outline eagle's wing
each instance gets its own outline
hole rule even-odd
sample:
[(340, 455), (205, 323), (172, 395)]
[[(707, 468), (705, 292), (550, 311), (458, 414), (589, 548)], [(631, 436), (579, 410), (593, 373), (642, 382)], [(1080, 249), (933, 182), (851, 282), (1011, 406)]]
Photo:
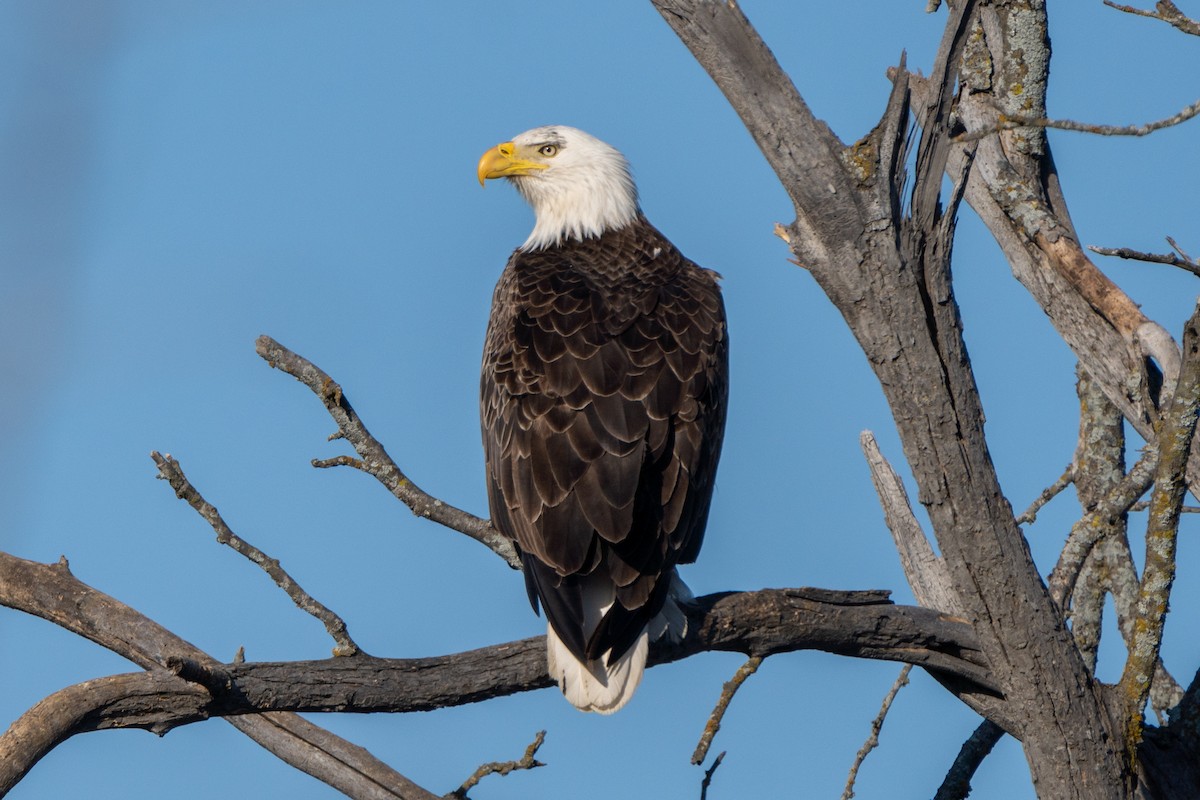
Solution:
[[(727, 388), (727, 341), (723, 308), (715, 274), (692, 264), (647, 224), (638, 236), (589, 240), (570, 250), (515, 252), (497, 287), (485, 349), (481, 383), (482, 420), (493, 523), (516, 542), (523, 554), (527, 584), (536, 610), (538, 597), (559, 637), (580, 658), (594, 659), (610, 650), (609, 662), (624, 653), (663, 604), (675, 564), (694, 560), (701, 545), (723, 433)], [(600, 613), (583, 596), (598, 584), (610, 586), (616, 602)]]

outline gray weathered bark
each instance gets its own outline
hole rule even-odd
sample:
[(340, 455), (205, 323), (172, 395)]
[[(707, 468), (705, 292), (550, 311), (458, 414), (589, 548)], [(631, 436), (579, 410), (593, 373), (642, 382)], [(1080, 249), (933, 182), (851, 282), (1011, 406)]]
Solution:
[[(285, 711), (411, 712), (471, 703), (553, 685), (546, 671), (544, 636), (438, 658), (380, 659), (361, 654), (312, 662), (221, 664), (130, 608), (77, 580), (63, 564), (36, 564), (0, 552), (0, 605), (40, 616), (148, 667), (146, 672), (105, 678), (66, 688), (33, 707), (0, 738), (0, 796), (17, 783), (42, 756), (70, 736), (83, 732), (126, 727), (142, 728), (162, 734), (175, 727), (222, 716), (248, 734), (272, 744), (301, 736), (314, 763), (296, 765), (353, 797), (426, 799), (432, 795), (360, 749)], [(956, 691), (995, 696), (998, 692), (969, 625), (931, 609), (891, 605), (885, 591), (844, 592), (815, 589), (784, 589), (701, 597), (689, 612), (689, 632), (680, 643), (661, 643), (652, 650), (650, 665), (667, 663), (708, 650), (736, 651), (759, 657), (802, 649), (818, 649), (849, 656), (903, 661), (926, 667)], [(271, 749), (287, 761), (295, 750)], [(340, 772), (324, 762), (341, 764)]]
[[(1039, 798), (1180, 800), (1200, 796), (1200, 674), (1183, 692), (1157, 661), (1158, 634), (1144, 632), (1166, 613), (1181, 488), (1160, 503), (1158, 578), (1138, 580), (1124, 535), (1124, 513), (1155, 477), (1160, 495), (1184, 475), (1200, 487), (1200, 459), (1188, 459), (1200, 387), (1200, 312), (1188, 325), (1188, 357), (1087, 259), (1077, 241), (1044, 134), (1027, 120), (1044, 116), (1049, 54), (1044, 0), (960, 0), (954, 4), (931, 78), (917, 78), (899, 66), (880, 123), (849, 147), (816, 118), (735, 3), (711, 0), (651, 0), (736, 108), (794, 202), (797, 219), (780, 232), (849, 324), (883, 387), (942, 555), (935, 558), (895, 474), (867, 437), (863, 443), (920, 608), (893, 606), (883, 593), (790, 589), (699, 597), (684, 641), (653, 648), (652, 666), (715, 648), (759, 657), (805, 648), (919, 664), (985, 719), (974, 754), (961, 757), (937, 796), (963, 797), (973, 769), (1002, 730), (1021, 739)], [(540, 638), (434, 659), (378, 659), (359, 653), (340, 623), (343, 659), (279, 664), (222, 664), (118, 602), (78, 582), (64, 565), (38, 565), (0, 553), (0, 604), (33, 613), (126, 656), (147, 671), (70, 686), (39, 703), (0, 737), (0, 795), (17, 782), (45, 752), (76, 732), (136, 726), (159, 731), (220, 715), (285, 760), (355, 797), (425, 799), (434, 796), (366, 753), (286, 711), (412, 711), (444, 707), (549, 686)], [(993, 233), (1019, 278), (1087, 370), (1080, 393), (1095, 411), (1080, 430), (1100, 445), (1080, 453), (1075, 472), (1087, 514), (1074, 529), (1048, 585), (1039, 575), (993, 468), (983, 431), (983, 412), (963, 338), (949, 270), (956, 212), (965, 198)], [(335, 381), (305, 360), (263, 336), (258, 352), (315, 391), (359, 457), (330, 459), (372, 475), (415, 512), (475, 538), (513, 565), (513, 552), (487, 521), (446, 505), (416, 488), (362, 424)], [(1121, 628), (1145, 663), (1132, 660), (1124, 705), (1092, 677), (1092, 644), (1105, 591), (1116, 595)], [(1115, 407), (1154, 447), (1127, 475), (1120, 454), (1121, 426)], [(1142, 732), (1140, 712), (1151, 674), (1156, 711), (1171, 710), (1169, 724)], [(172, 486), (215, 525), (219, 518), (179, 473)], [(1073, 592), (1077, 612), (1073, 637), (1064, 610)], [(910, 141), (910, 119), (921, 126), (920, 139)], [(905, 171), (916, 146), (910, 193)], [(943, 175), (956, 187), (943, 198)]]
[[(980, 107), (995, 101), (1011, 112), (1017, 70), (1026, 82), (1020, 113), (1042, 109), (1048, 56), (1044, 7), (1039, 3), (959, 2), (953, 10), (931, 79), (917, 83), (920, 101), (912, 104), (922, 126), (909, 215), (901, 195), (911, 81), (903, 68), (896, 70), (893, 94), (879, 126), (859, 142), (847, 148), (813, 114), (736, 5), (686, 0), (656, 0), (655, 5), (741, 116), (795, 204), (796, 221), (786, 228), (791, 248), (847, 320), (883, 387), (952, 581), (1007, 698), (1008, 711), (1019, 709), (1021, 739), (1039, 795), (1044, 798), (1129, 798), (1135, 777), (1123, 756), (1124, 739), (1036, 568), (995, 475), (984, 438), (982, 413), (954, 301), (949, 271), (955, 204), (940, 206), (940, 180), (947, 170), (969, 201), (992, 204), (981, 212), (1007, 251), (1020, 250), (1013, 267), (1032, 272), (1031, 289), (1110, 397), (1139, 426), (1153, 423), (1157, 401), (1144, 356), (1153, 356), (1170, 379), (1177, 370), (1178, 350), (1087, 262), (1074, 238), (1041, 131), (1024, 128), (984, 137), (978, 144), (954, 144), (949, 135), (953, 124), (979, 128)], [(964, 62), (963, 80), (980, 95), (954, 102), (951, 93)]]

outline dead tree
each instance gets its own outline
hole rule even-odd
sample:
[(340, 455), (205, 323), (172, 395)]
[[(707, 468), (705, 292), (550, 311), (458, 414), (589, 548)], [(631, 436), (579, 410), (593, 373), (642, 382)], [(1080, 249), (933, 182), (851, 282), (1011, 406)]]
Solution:
[[(1173, 341), (1090, 262), (1073, 231), (1045, 135), (1049, 47), (1045, 3), (960, 2), (953, 6), (930, 78), (915, 78), (901, 65), (894, 71), (892, 95), (876, 129), (850, 147), (842, 143), (812, 113), (744, 16), (732, 5), (661, 1), (655, 4), (736, 109), (794, 202), (797, 220), (780, 232), (849, 324), (884, 389), (943, 557), (941, 565), (958, 606), (971, 622), (1005, 698), (999, 705), (990, 697), (974, 706), (989, 722), (1021, 740), (1040, 797), (1130, 797), (1135, 790), (1166, 796), (1183, 784), (1192, 795), (1200, 784), (1157, 762), (1143, 734), (1142, 715), (1155, 670), (1174, 559), (1174, 535), (1186, 485), (1195, 479), (1197, 461), (1188, 459), (1196, 421), (1196, 315), (1184, 330), (1182, 360)], [(962, 336), (950, 273), (954, 220), (964, 198), (993, 233), (1019, 279), (1045, 311), (1096, 387), (1153, 447), (1153, 487), (1147, 566), (1139, 584), (1125, 675), (1115, 688), (1095, 681), (1068, 627), (1064, 611), (1088, 554), (1104, 531), (1077, 526), (1049, 583), (1040, 577), (992, 467), (983, 432), (981, 407)], [(904, 193), (910, 144), (916, 148), (910, 195)], [(944, 202), (939, 188), (945, 173), (955, 188)], [(922, 130), (915, 144), (907, 137), (910, 120)], [(1162, 3), (1160, 14), (1178, 13), (1170, 3)], [(1175, 727), (1177, 746), (1189, 737)], [(1196, 685), (1182, 702), (1190, 708)]]
[[(935, 557), (897, 478), (868, 435), (862, 442), (918, 607), (894, 606), (885, 593), (792, 589), (699, 597), (685, 641), (653, 650), (652, 665), (710, 650), (738, 651), (750, 657), (709, 724), (714, 731), (735, 689), (765, 657), (802, 648), (920, 665), (984, 719), (953, 765), (938, 798), (965, 797), (972, 772), (999, 736), (1020, 739), (1040, 798), (1175, 799), (1200, 797), (1200, 679), (1180, 688), (1158, 658), (1174, 570), (1175, 540), (1184, 494), (1199, 487), (1200, 463), (1192, 454), (1200, 391), (1200, 311), (1185, 323), (1181, 347), (1093, 265), (1072, 227), (1045, 134), (1047, 126), (1139, 135), (1197, 114), (1200, 103), (1163, 122), (1122, 130), (1047, 119), (1045, 101), (1050, 56), (1044, 0), (957, 0), (930, 75), (921, 78), (897, 64), (878, 125), (854, 144), (843, 143), (815, 116), (736, 4), (706, 0), (653, 0), (655, 6), (732, 103), (794, 202), (797, 219), (776, 231), (840, 311), (880, 380), (942, 556)], [(236, 535), (169, 456), (154, 454), (160, 476), (214, 527), (219, 539), (262, 566), (300, 607), (321, 619), (336, 643), (335, 658), (312, 662), (222, 664), (127, 606), (74, 578), (66, 563), (40, 565), (0, 553), (0, 604), (41, 617), (130, 659), (142, 670), (70, 686), (36, 704), (0, 737), (0, 795), (12, 787), (53, 747), (79, 732), (128, 727), (162, 731), (220, 716), (279, 757), (355, 798), (435, 798), (363, 750), (296, 716), (299, 711), (402, 712), (442, 708), (549, 686), (539, 638), (437, 658), (385, 659), (364, 654), (336, 615), (307, 594), (269, 557)], [(1080, 445), (1072, 465), (1047, 497), (1074, 481), (1085, 514), (1066, 536), (1059, 562), (1049, 576), (1038, 574), (1021, 528), (1038, 509), (1016, 517), (996, 478), (984, 433), (981, 406), (965, 344), (950, 269), (956, 215), (964, 200), (991, 230), (1013, 270), (1079, 359)], [(512, 547), (486, 521), (430, 497), (410, 481), (366, 428), (337, 382), (306, 360), (264, 336), (257, 351), (269, 364), (301, 380), (323, 403), (355, 454), (313, 463), (319, 467), (348, 466), (372, 475), (416, 513), (475, 538), (513, 566)], [(1111, 593), (1129, 655), (1119, 683), (1103, 685), (1094, 675), (1099, 613)], [(1126, 536), (1127, 512), (1150, 492), (1145, 569), (1137, 573)], [(482, 774), (535, 767), (538, 738), (519, 761), (485, 766), (448, 797), (464, 797)], [(1193, 35), (1200, 26), (1164, 0), (1149, 14)], [(1148, 444), (1140, 460), (1126, 468), (1123, 420)], [(1200, 266), (1178, 247), (1172, 256), (1112, 251), (1198, 270)], [(1143, 724), (1146, 704), (1161, 715), (1158, 727)]]

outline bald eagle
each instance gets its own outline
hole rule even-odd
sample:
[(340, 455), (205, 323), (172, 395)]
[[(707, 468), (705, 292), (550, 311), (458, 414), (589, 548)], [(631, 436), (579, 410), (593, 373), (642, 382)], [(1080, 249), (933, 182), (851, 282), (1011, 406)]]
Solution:
[(511, 255), (495, 289), (482, 363), (481, 415), (491, 519), (520, 551), (529, 601), (547, 612), (548, 670), (570, 702), (581, 710), (612, 714), (627, 702), (642, 678), (649, 642), (665, 634), (683, 635), (686, 619), (680, 607), (691, 595), (676, 573), (676, 564), (694, 562), (702, 544), (724, 431), (727, 400), (727, 331), (718, 275), (689, 261), (642, 214), (628, 163), (619, 151), (582, 131), (563, 125), (532, 129), (486, 151), (478, 165), (479, 181), (506, 177), (533, 208), (537, 219), (530, 237)]

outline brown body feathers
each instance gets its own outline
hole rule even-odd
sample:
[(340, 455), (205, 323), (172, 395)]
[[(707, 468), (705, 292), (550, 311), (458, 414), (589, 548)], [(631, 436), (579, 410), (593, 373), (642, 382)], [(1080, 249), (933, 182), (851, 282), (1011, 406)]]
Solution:
[[(630, 224), (594, 237), (513, 253), (496, 287), (482, 364), (481, 413), (490, 503), (494, 525), (517, 543), (523, 558), (527, 589), (535, 609), (540, 603), (559, 638), (576, 658), (590, 662), (607, 654), (609, 664), (625, 653), (664, 605), (676, 564), (694, 561), (701, 546), (723, 435), (727, 395), (727, 331), (717, 275), (690, 262), (639, 214)], [(598, 621), (584, 598), (586, 585), (610, 584), (616, 599)]]

